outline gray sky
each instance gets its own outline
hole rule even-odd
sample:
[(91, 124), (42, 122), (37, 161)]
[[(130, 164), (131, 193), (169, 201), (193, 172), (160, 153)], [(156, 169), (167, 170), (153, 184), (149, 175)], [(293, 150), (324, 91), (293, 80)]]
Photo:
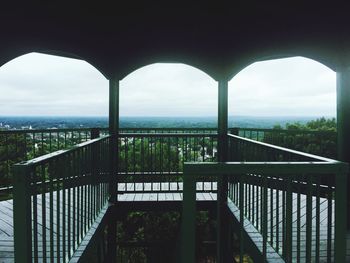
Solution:
[[(0, 67), (0, 115), (43, 115), (52, 116), (63, 115), (106, 116), (108, 112), (108, 81), (95, 69), (89, 64), (83, 61), (33, 53), (17, 58)], [(335, 116), (336, 112), (335, 81), (335, 73), (321, 64), (309, 59), (299, 57), (254, 63), (235, 76), (229, 83), (229, 115), (272, 116)], [(121, 81), (120, 102), (120, 110), (121, 116), (217, 116), (217, 83), (206, 74), (195, 68), (182, 64), (153, 64), (134, 71)]]

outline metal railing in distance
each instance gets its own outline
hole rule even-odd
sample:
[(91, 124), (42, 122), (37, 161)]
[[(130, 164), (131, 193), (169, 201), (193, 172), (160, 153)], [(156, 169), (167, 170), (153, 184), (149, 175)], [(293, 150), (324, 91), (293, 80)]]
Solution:
[[(217, 135), (214, 133), (201, 133), (197, 132), (191, 133), (180, 132), (178, 133), (123, 133), (118, 135), (119, 140), (118, 145), (119, 153), (118, 182), (126, 183), (141, 183), (142, 187), (138, 190), (129, 188), (125, 186), (126, 191), (138, 192), (137, 191), (145, 192), (145, 184), (150, 184), (152, 190), (155, 184), (159, 185), (161, 191), (178, 191), (181, 189), (170, 187), (171, 182), (182, 182), (183, 163), (189, 161), (202, 162), (215, 161), (217, 158)], [(162, 188), (164, 183), (169, 185)], [(158, 183), (165, 182), (162, 184)]]
[(346, 250), (346, 202), (344, 198), (346, 192), (348, 165), (344, 163), (325, 158), (299, 152), (233, 135), (229, 135), (230, 151), (230, 157), (233, 162), (221, 163), (186, 163), (184, 167), (184, 185), (183, 230), (186, 234), (182, 246), (184, 255), (190, 255), (191, 261), (185, 262), (194, 262), (195, 255), (190, 251), (195, 251), (194, 228), (195, 200), (196, 196), (195, 183), (199, 178), (217, 176), (217, 181), (223, 176), (228, 176), (229, 184), (227, 190), (228, 200), (237, 208), (240, 227), (239, 232), (240, 241), (239, 256), (242, 263), (244, 252), (244, 230), (248, 223), (253, 226), (260, 238), (258, 243), (262, 255), (261, 262), (267, 261), (271, 248), (281, 256), (285, 262), (345, 262)]
[(157, 134), (168, 133), (203, 133), (207, 134), (209, 133), (216, 134), (217, 132), (217, 128), (178, 128), (180, 127), (174, 128), (176, 127), (170, 128), (141, 128), (143, 127), (135, 128), (130, 128), (124, 127), (126, 128), (120, 128), (119, 131), (121, 133), (148, 133), (146, 134), (153, 133)]
[(98, 215), (106, 206), (109, 197), (108, 186), (110, 137), (106, 136), (79, 144), (68, 150), (62, 150), (14, 165), (14, 234), (15, 256), (16, 262), (68, 262)]
[(233, 133), (241, 137), (247, 138), (280, 146), (287, 148), (309, 153), (318, 154), (316, 155), (332, 158), (337, 158), (337, 132), (335, 131), (291, 130), (279, 129), (245, 128), (229, 128)]

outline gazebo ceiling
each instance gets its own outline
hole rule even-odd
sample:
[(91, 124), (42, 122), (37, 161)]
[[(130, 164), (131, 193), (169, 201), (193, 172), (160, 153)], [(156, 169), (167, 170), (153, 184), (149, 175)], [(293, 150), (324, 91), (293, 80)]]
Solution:
[(20, 7), (11, 6), (0, 11), (0, 28), (1, 35), (0, 50), (0, 65), (20, 55), (34, 51), (80, 58), (86, 60), (98, 69), (107, 77), (116, 76), (120, 79), (141, 66), (156, 62), (182, 62), (196, 67), (204, 71), (216, 79), (229, 78), (246, 66), (255, 61), (273, 58), (300, 55), (315, 59), (334, 69), (343, 65), (349, 60), (350, 35), (350, 24), (349, 9), (336, 3), (326, 5), (298, 4), (291, 5), (266, 3), (233, 5), (194, 3), (183, 6), (172, 6), (166, 3), (159, 5), (147, 3), (118, 7), (95, 1), (95, 5), (88, 6), (47, 4), (38, 6), (28, 5)]

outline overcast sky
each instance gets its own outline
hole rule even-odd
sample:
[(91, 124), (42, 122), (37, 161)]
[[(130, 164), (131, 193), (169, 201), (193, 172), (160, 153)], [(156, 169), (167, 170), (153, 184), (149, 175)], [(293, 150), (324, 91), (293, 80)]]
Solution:
[[(84, 116), (108, 116), (108, 81), (94, 68), (84, 61), (34, 53), (31, 53), (17, 58), (0, 67), (0, 115), (7, 115)], [(336, 73), (319, 63), (312, 60), (299, 57), (254, 63), (246, 68), (233, 78), (229, 84), (229, 115), (266, 116), (336, 116)], [(195, 68), (181, 64), (153, 64), (134, 71), (121, 81), (120, 100), (120, 110), (121, 116), (217, 116), (217, 83), (206, 74)]]

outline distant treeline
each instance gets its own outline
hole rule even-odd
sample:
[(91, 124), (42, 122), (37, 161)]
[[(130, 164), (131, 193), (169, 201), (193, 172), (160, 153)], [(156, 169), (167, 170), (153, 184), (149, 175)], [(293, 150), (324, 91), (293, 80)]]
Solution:
[[(11, 129), (21, 129), (30, 127), (33, 129), (61, 128), (75, 128), (108, 127), (108, 117), (47, 117), (43, 116), (39, 117), (22, 117), (0, 116), (0, 129), (5, 129), (5, 125), (9, 125)], [(217, 127), (217, 117), (211, 116), (213, 117), (120, 117), (120, 128), (144, 128), (146, 127), (159, 128), (213, 128)], [(308, 123), (313, 121), (316, 117), (264, 117), (242, 116), (230, 116), (228, 121), (229, 123), (229, 127), (252, 128), (261, 128), (288, 127), (295, 124), (299, 127), (304, 126)], [(336, 119), (321, 118), (317, 120), (323, 119), (331, 121)]]

